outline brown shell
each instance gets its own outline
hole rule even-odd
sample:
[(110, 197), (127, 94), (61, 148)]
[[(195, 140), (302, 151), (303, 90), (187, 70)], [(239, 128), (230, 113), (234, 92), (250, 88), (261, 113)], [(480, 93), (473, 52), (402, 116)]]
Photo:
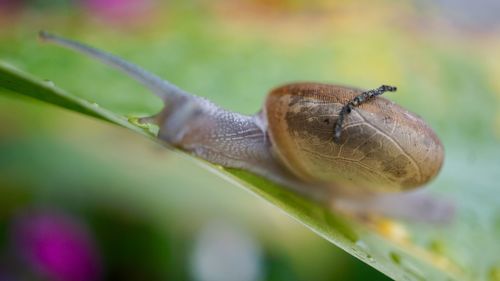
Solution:
[(345, 119), (340, 144), (333, 143), (333, 129), (342, 106), (363, 91), (359, 89), (333, 85), (312, 83), (300, 83), (287, 85), (274, 90), (268, 95), (264, 108), (264, 117), (267, 116), (268, 132), (273, 144), (273, 150), (285, 165), (304, 181), (313, 183), (342, 185), (375, 191), (396, 191), (409, 189), (425, 184), (437, 174), (442, 164), (444, 156), (443, 146), (433, 130), (418, 116), (382, 97), (375, 98), (354, 109)]

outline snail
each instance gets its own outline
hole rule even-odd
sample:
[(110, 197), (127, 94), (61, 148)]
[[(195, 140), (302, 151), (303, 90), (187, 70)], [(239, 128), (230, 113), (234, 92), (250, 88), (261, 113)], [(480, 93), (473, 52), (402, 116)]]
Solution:
[(374, 90), (366, 91), (352, 87), (318, 83), (293, 83), (276, 88), (269, 93), (262, 108), (257, 114), (249, 116), (229, 111), (218, 106), (206, 99), (187, 93), (176, 86), (137, 66), (111, 54), (80, 43), (41, 31), (39, 35), (42, 41), (51, 42), (88, 55), (124, 72), (150, 89), (166, 104), (160, 113), (148, 120), (154, 120), (159, 127), (158, 139), (212, 163), (226, 167), (246, 170), (314, 197), (332, 196), (332, 194), (355, 194), (364, 198), (366, 194), (389, 194), (412, 190), (426, 184), (436, 176), (441, 168), (444, 156), (443, 145), (435, 133), (423, 119), (380, 95), (387, 91), (395, 91), (396, 87), (382, 86)]

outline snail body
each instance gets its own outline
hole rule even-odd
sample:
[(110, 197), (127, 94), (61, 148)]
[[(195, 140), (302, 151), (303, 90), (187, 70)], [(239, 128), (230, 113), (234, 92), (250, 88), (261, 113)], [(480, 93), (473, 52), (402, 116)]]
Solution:
[(437, 175), (443, 160), (443, 146), (432, 129), (418, 116), (382, 97), (375, 98), (352, 109), (352, 113), (346, 115), (342, 135), (337, 143), (333, 141), (333, 127), (339, 117), (339, 113), (344, 105), (364, 91), (356, 88), (316, 83), (301, 83), (289, 84), (275, 89), (269, 93), (260, 112), (252, 116), (244, 115), (226, 110), (203, 98), (186, 93), (175, 86), (140, 68), (115, 56), (82, 44), (42, 32), (39, 36), (45, 41), (49, 41), (84, 53), (100, 60), (126, 73), (148, 87), (164, 101), (165, 107), (155, 118), (159, 128), (159, 138), (170, 144), (213, 163), (228, 167), (248, 170), (277, 182), (304, 190), (334, 190), (340, 187), (360, 193), (379, 193), (409, 190), (423, 185)]

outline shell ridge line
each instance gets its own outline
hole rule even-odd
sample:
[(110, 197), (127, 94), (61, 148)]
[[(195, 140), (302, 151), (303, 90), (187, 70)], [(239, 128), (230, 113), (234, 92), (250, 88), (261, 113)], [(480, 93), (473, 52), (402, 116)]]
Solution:
[(384, 178), (389, 181), (392, 181), (387, 176), (379, 173), (368, 167), (357, 160), (340, 157), (330, 157), (320, 154), (316, 152), (305, 149), (303, 149), (303, 150), (316, 156), (321, 158), (325, 158), (333, 160), (338, 160), (348, 162), (356, 165), (366, 170), (371, 173), (374, 173), (380, 177)]
[(420, 167), (416, 164), (416, 162), (413, 158), (409, 153), (405, 151), (403, 147), (395, 140), (376, 126), (368, 122), (368, 120), (358, 112), (354, 111), (357, 114), (364, 120), (367, 125), (377, 131), (382, 135), (386, 137), (392, 142), (396, 145), (396, 146), (411, 162), (417, 169), (419, 180), (420, 181), (422, 180), (422, 176)]

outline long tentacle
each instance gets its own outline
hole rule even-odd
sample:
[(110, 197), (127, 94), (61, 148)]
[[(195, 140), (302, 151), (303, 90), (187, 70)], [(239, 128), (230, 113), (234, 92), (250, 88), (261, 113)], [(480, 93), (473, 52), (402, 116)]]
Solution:
[(111, 54), (72, 40), (66, 39), (40, 30), (39, 37), (42, 41), (56, 44), (82, 53), (96, 59), (123, 72), (149, 88), (166, 103), (177, 98), (189, 96), (190, 95), (176, 86), (164, 80), (152, 73), (145, 70), (144, 69), (121, 58)]

